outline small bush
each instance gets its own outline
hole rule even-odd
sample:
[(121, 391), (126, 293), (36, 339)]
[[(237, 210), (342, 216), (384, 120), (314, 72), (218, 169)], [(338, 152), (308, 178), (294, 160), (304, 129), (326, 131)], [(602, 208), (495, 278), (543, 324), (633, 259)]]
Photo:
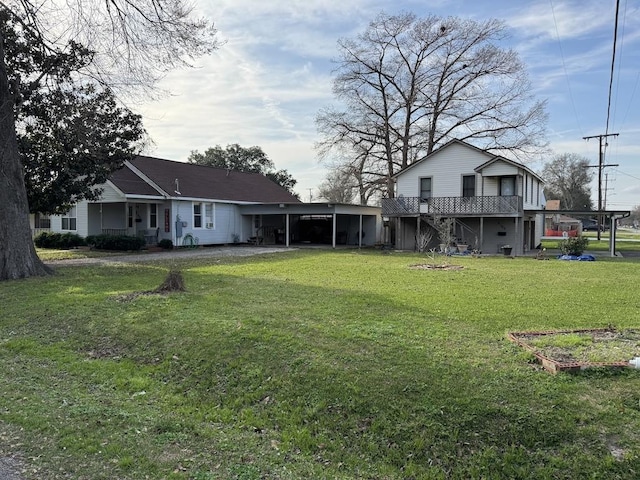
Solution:
[(97, 249), (104, 250), (126, 251), (133, 250), (135, 251), (140, 250), (145, 246), (145, 239), (140, 237), (120, 235), (97, 235), (95, 236), (88, 237), (88, 243)]
[(57, 249), (68, 249), (80, 246), (86, 245), (85, 240), (79, 235), (72, 233), (43, 232), (34, 238), (34, 243), (38, 248)]
[(173, 244), (172, 240), (168, 239), (163, 239), (158, 242), (158, 246), (161, 248), (168, 250), (173, 249)]
[(558, 243), (558, 247), (564, 255), (571, 255), (578, 256), (582, 255), (584, 251), (588, 245), (589, 241), (587, 237), (581, 236), (576, 237), (570, 237), (563, 240)]

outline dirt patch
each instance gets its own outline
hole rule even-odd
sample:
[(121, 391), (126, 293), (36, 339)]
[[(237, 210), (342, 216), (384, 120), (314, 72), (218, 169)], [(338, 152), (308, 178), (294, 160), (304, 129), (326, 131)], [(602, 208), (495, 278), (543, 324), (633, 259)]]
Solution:
[(171, 270), (160, 286), (153, 290), (149, 291), (133, 292), (116, 296), (116, 301), (121, 302), (129, 302), (141, 296), (158, 295), (167, 295), (174, 292), (182, 292), (186, 291), (183, 277), (180, 271), (175, 270)]
[(591, 367), (630, 367), (630, 360), (640, 356), (640, 329), (632, 329), (618, 330), (609, 328), (607, 329), (597, 329), (562, 331), (526, 332), (509, 333), (508, 338), (532, 353), (546, 369), (552, 371), (585, 369)]
[(421, 270), (434, 270), (447, 271), (451, 270), (453, 271), (458, 270), (462, 270), (464, 267), (460, 265), (442, 264), (417, 264), (408, 266), (410, 269)]

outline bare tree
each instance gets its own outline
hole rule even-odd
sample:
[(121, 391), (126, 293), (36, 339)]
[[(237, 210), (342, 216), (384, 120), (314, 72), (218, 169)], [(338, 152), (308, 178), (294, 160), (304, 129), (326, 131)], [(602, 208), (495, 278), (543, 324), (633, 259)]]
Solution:
[(355, 197), (356, 184), (348, 169), (338, 167), (330, 169), (326, 176), (324, 181), (318, 187), (320, 197), (328, 202), (345, 204), (352, 203)]
[(516, 52), (500, 48), (497, 44), (506, 38), (506, 26), (498, 20), (477, 21), (431, 16), (421, 19), (412, 14), (391, 15), (381, 14), (356, 38), (338, 40), (339, 55), (333, 87), (335, 97), (345, 105), (345, 109), (325, 108), (317, 116), (318, 131), (323, 138), (318, 147), (322, 155), (332, 149), (361, 151), (366, 146), (367, 155), (381, 167), (386, 183), (386, 195), (392, 195), (393, 175), (453, 138), (472, 142), (481, 148), (508, 151), (520, 159), (544, 149), (545, 103), (533, 99), (526, 71)]
[(590, 162), (586, 157), (570, 153), (565, 153), (556, 156), (544, 166), (542, 173), (545, 183), (544, 193), (547, 199), (560, 199), (560, 208), (567, 210), (593, 210), (593, 204), (591, 197), (590, 183), (593, 179), (594, 171), (588, 167)]
[[(0, 280), (48, 274), (48, 270), (37, 257), (31, 237), (23, 169), (17, 146), (15, 113), (19, 110), (22, 92), (56, 87), (58, 82), (57, 67), (60, 58), (71, 56), (81, 46), (88, 54), (80, 56), (74, 67), (76, 86), (94, 82), (110, 88), (121, 96), (156, 92), (157, 81), (172, 68), (189, 65), (197, 57), (210, 52), (217, 47), (213, 25), (206, 20), (194, 18), (192, 11), (184, 0), (68, 0), (64, 3), (53, 0), (0, 0), (0, 94), (0, 226)], [(19, 33), (20, 63), (32, 68), (30, 73), (22, 76), (7, 68), (7, 30)]]

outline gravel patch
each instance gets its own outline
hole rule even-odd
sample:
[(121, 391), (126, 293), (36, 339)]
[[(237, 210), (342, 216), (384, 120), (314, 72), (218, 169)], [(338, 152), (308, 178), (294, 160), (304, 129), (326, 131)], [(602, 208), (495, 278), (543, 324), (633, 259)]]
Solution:
[(22, 480), (23, 478), (20, 473), (21, 469), (21, 465), (18, 460), (10, 457), (0, 457), (0, 479), (5, 480)]

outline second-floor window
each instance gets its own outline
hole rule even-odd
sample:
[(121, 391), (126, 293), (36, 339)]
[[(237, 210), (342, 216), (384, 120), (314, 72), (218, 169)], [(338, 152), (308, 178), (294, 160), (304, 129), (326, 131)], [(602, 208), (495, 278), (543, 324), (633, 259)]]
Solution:
[(515, 177), (500, 177), (500, 196), (512, 196), (516, 195), (515, 182)]
[(432, 197), (432, 180), (429, 176), (425, 178), (420, 178), (420, 198), (422, 202), (425, 202)]
[(475, 175), (466, 175), (462, 177), (462, 197), (471, 197), (475, 196)]

